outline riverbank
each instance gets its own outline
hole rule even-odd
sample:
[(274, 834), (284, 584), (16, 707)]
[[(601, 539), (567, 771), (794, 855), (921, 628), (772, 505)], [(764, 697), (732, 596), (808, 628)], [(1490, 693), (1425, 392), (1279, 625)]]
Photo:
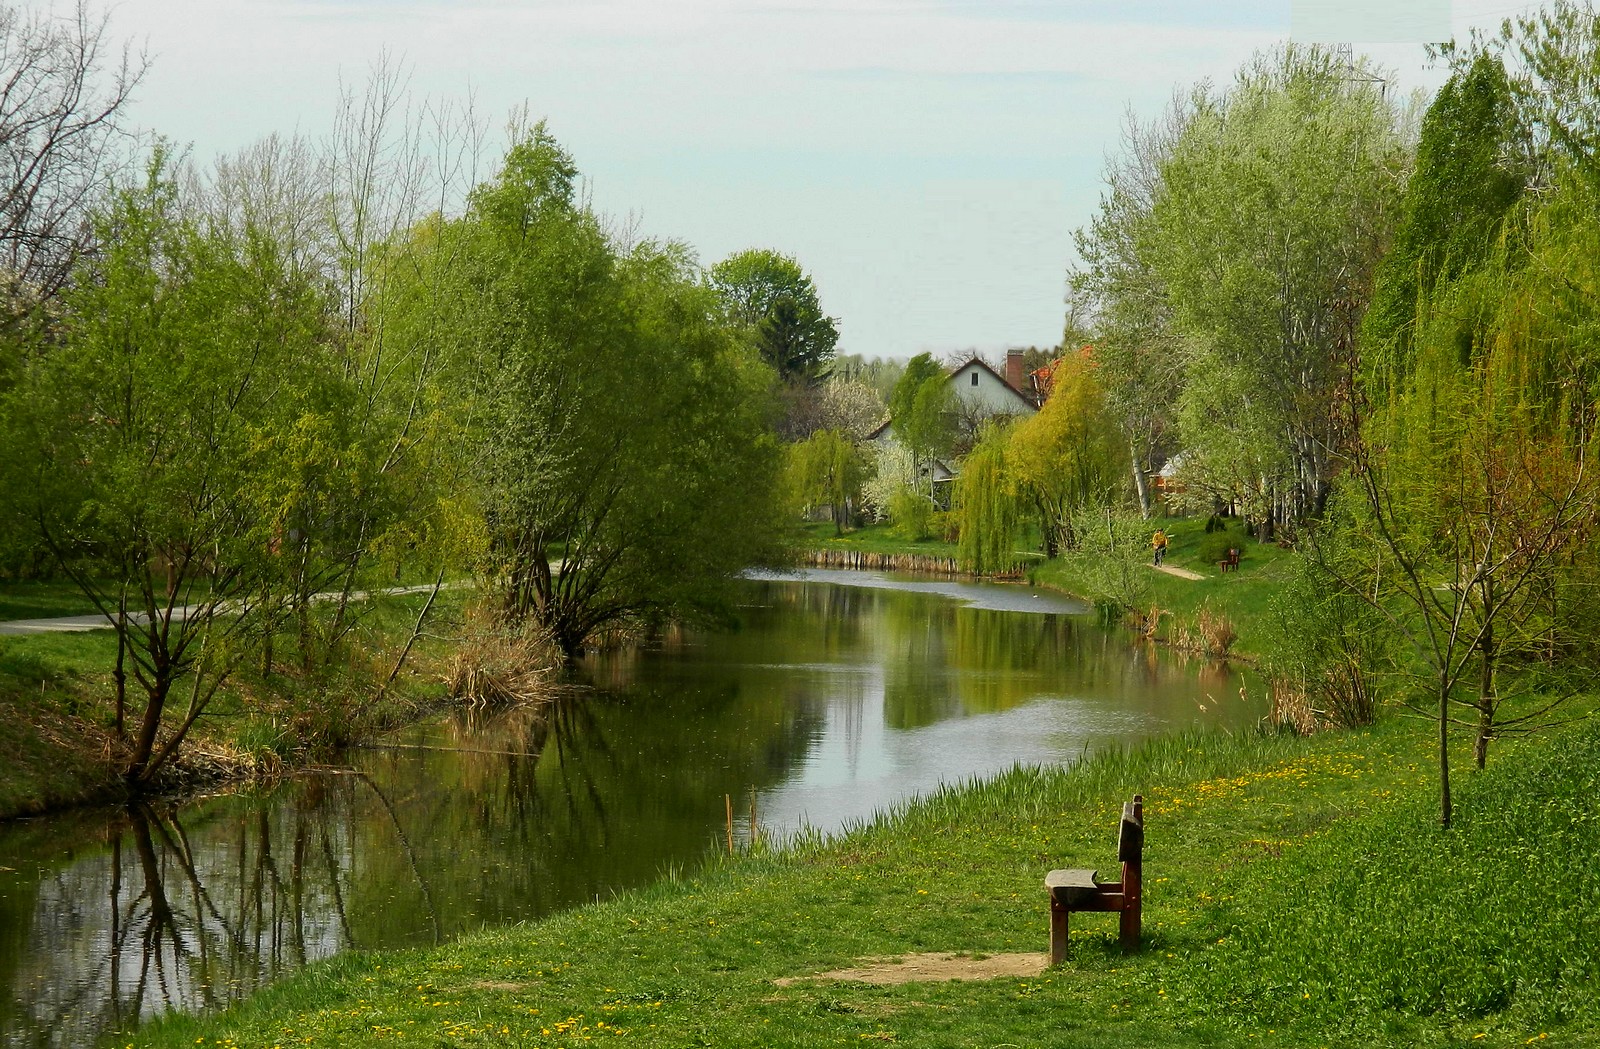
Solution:
[[(197, 724), (163, 786), (177, 790), (225, 778), (240, 779), (275, 775), (320, 758), (343, 745), (444, 708), (448, 699), (445, 679), (456, 645), (442, 635), (459, 632), (466, 594), (447, 590), (438, 595), (429, 631), (416, 642), (392, 685), (383, 686), (409, 638), (427, 593), (376, 596), (362, 609), (356, 629), (341, 648), (342, 656), (308, 672), (293, 665), (293, 639), (280, 638), (280, 658), (269, 675), (256, 662), (239, 668)], [(112, 699), (116, 643), (112, 630), (0, 637), (0, 791), (0, 820), (123, 798), (125, 789), (117, 774)], [(68, 599), (51, 592), (56, 604), (42, 605), (37, 595), (27, 595), (26, 607), (36, 615), (41, 606), (63, 615), (75, 612)]]
[[(703, 872), (529, 925), (487, 931), (435, 950), (342, 955), (217, 1016), (165, 1018), (119, 1043), (145, 1046), (383, 1044), (568, 1046), (584, 1044), (809, 1046), (883, 1041), (922, 1045), (1299, 1045), (1594, 1044), (1600, 1011), (1591, 989), (1600, 977), (1600, 728), (1593, 720), (1504, 746), (1484, 773), (1461, 777), (1456, 827), (1437, 829), (1427, 726), (1394, 718), (1371, 730), (1311, 737), (1248, 734), (1174, 738), (1092, 756), (1074, 768), (1014, 771), (982, 784), (947, 789), (834, 839), (722, 857)], [(862, 962), (958, 954), (957, 967), (994, 968), (1046, 949), (1043, 873), (1055, 866), (1113, 867), (1116, 810), (1135, 790), (1146, 795), (1145, 950), (1127, 959), (1114, 949), (1115, 915), (1074, 917), (1071, 958), (1060, 969), (982, 981), (872, 984), (816, 976)]]
[[(1207, 532), (1205, 518), (1152, 518), (1149, 529), (1163, 529), (1171, 540), (1165, 563), (1200, 577), (1193, 580), (1150, 570), (1134, 613), (1152, 639), (1195, 651), (1208, 648), (1207, 632), (1220, 623), (1233, 638), (1222, 655), (1254, 661), (1271, 649), (1270, 625), (1273, 598), (1280, 590), (1298, 555), (1286, 548), (1259, 543), (1245, 535), (1236, 521), (1225, 533)], [(872, 525), (835, 536), (831, 526), (812, 526), (805, 532), (803, 561), (827, 567), (862, 567), (896, 571), (924, 571), (934, 574), (962, 574), (956, 544), (936, 539), (913, 541), (898, 538), (890, 525)], [(1032, 584), (1093, 602), (1096, 584), (1069, 558), (1047, 559), (1036, 551), (1018, 549), (1018, 575)], [(1218, 563), (1221, 551), (1231, 544), (1242, 552), (1237, 568), (1223, 573)]]

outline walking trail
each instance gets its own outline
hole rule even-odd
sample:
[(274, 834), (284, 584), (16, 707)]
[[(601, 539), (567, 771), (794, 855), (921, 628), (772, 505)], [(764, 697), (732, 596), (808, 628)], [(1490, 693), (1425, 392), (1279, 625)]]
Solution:
[[(95, 614), (48, 618), (0, 621), (0, 635), (17, 635), (62, 632), (83, 632), (114, 627), (114, 621), (96, 612)], [(431, 583), (413, 586), (389, 588), (372, 593), (387, 595), (415, 593), (431, 589)], [(173, 610), (173, 621), (185, 620), (198, 606), (181, 606)], [(352, 600), (363, 600), (371, 595), (364, 591), (355, 591), (350, 596)], [(142, 624), (146, 617), (140, 613), (131, 613), (128, 619)], [(332, 594), (318, 594), (316, 598), (327, 599), (338, 595)]]
[(1184, 568), (1164, 564), (1150, 566), (1157, 570), (1173, 576), (1193, 581), (1208, 578), (1203, 575)]

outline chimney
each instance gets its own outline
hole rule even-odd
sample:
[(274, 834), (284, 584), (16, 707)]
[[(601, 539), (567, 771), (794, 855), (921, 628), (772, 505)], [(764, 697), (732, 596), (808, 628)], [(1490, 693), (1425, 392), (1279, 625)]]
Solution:
[(1020, 349), (1009, 349), (1007, 353), (1004, 377), (1008, 384), (1019, 392), (1026, 392), (1025, 388), (1026, 376), (1024, 370), (1024, 351)]

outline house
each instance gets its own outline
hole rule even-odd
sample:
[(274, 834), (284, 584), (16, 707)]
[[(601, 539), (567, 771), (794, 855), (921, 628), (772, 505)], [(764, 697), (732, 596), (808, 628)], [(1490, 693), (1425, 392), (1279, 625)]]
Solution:
[[(1025, 371), (1022, 350), (1010, 350), (1007, 356), (1004, 376), (975, 354), (947, 374), (946, 381), (953, 396), (957, 444), (951, 463), (935, 459), (921, 467), (921, 480), (934, 493), (935, 501), (947, 506), (949, 485), (960, 472), (955, 460), (970, 450), (983, 423), (995, 419), (1012, 419), (1036, 414), (1039, 401), (1023, 391), (1034, 385)], [(870, 443), (883, 444), (895, 441), (890, 422), (886, 422), (866, 438)]]

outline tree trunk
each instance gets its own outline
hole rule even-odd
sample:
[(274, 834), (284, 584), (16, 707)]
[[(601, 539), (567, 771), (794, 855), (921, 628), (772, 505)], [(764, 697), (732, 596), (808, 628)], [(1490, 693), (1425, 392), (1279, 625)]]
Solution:
[(163, 659), (157, 663), (155, 679), (147, 687), (147, 699), (137, 735), (133, 744), (133, 752), (129, 763), (124, 772), (124, 779), (130, 784), (138, 784), (144, 777), (146, 769), (153, 753), (166, 699), (171, 687), (170, 672)]
[(1149, 489), (1149, 480), (1146, 474), (1137, 444), (1134, 440), (1130, 439), (1130, 458), (1134, 482), (1139, 503), (1141, 515), (1145, 520), (1151, 516), (1151, 501)]
[(1449, 726), (1449, 695), (1447, 689), (1441, 688), (1438, 700), (1438, 757), (1440, 776), (1440, 823), (1443, 828), (1451, 827), (1452, 808), (1448, 748)]
[[(1476, 767), (1481, 771), (1485, 766), (1488, 747), (1494, 733), (1495, 714), (1494, 683), (1496, 659), (1494, 634), (1492, 624), (1485, 629), (1480, 648), (1482, 661), (1479, 686), (1477, 734), (1474, 743), (1474, 756)], [(1486, 580), (1484, 584), (1485, 608), (1493, 607), (1488, 603), (1492, 600), (1492, 580)]]

